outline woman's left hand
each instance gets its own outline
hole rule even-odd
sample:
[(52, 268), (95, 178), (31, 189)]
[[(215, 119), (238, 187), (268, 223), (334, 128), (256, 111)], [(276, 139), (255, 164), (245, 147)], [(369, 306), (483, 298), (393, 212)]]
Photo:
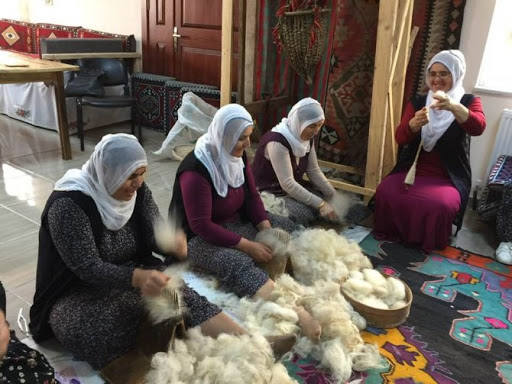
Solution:
[(434, 100), (430, 107), (433, 108), (431, 109), (452, 111), (453, 107), (453, 102), (449, 95), (442, 91), (436, 91), (433, 95)]

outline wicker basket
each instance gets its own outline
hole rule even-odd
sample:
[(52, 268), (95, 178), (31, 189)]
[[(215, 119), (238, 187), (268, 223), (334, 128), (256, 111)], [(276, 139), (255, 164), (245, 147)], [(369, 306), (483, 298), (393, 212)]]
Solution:
[(354, 310), (364, 317), (368, 325), (380, 328), (392, 328), (400, 326), (407, 318), (410, 312), (413, 296), (409, 287), (402, 281), (405, 287), (406, 295), (406, 304), (404, 307), (396, 309), (379, 309), (368, 306), (352, 298), (341, 289), (341, 292), (347, 301), (353, 306)]
[[(282, 45), (293, 68), (299, 75), (305, 79), (308, 84), (313, 83), (310, 74), (321, 59), (324, 49), (327, 33), (327, 27), (330, 9), (320, 9), (318, 16), (319, 28), (314, 27), (315, 19), (315, 12), (312, 10), (289, 12), (284, 12), (280, 19), (279, 28), (279, 35)], [(311, 43), (311, 36), (312, 30), (316, 35), (313, 43)]]

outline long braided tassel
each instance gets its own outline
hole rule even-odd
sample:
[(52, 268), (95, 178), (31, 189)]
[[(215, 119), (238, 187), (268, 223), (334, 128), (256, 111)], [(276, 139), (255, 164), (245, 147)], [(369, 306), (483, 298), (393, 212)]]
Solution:
[(417, 161), (423, 145), (423, 139), (422, 139), (418, 147), (417, 154), (416, 152), (415, 159), (408, 172), (405, 178), (404, 183), (407, 187), (410, 186), (414, 185), (416, 172)]

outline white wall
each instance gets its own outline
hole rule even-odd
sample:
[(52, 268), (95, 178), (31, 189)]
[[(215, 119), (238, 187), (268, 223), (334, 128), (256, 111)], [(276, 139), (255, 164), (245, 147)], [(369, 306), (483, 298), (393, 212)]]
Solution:
[(133, 34), (136, 40), (137, 51), (141, 51), (142, 16), (141, 5), (141, 0), (53, 0), (53, 5), (46, 5), (45, 0), (0, 0), (0, 18), (6, 18), (35, 23), (40, 22), (82, 27), (111, 33), (126, 34)]
[[(487, 167), (494, 143), (502, 111), (505, 108), (512, 108), (512, 97), (509, 95), (499, 95), (488, 93), (479, 92), (474, 90), (481, 64), (490, 24), (495, 3), (495, 0), (466, 0), (466, 4), (461, 39), (460, 50), (464, 53), (467, 63), (467, 70), (464, 85), (467, 92), (473, 93), (481, 98), (485, 115), (486, 115), (487, 127), (482, 136), (472, 138), (471, 146), (471, 165), (473, 176), (473, 187), (478, 183), (485, 184)], [(503, 76), (510, 76), (510, 74), (503, 74)]]

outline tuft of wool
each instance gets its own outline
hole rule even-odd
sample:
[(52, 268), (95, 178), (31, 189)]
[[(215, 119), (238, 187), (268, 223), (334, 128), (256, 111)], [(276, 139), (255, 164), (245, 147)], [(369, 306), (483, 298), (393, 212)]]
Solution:
[(408, 304), (405, 301), (399, 300), (389, 306), (390, 309), (397, 309), (405, 307)]
[(385, 309), (386, 311), (390, 307), (386, 304), (380, 299), (372, 295), (360, 299), (356, 299), (359, 301), (363, 304), (364, 304), (373, 308), (380, 309)]
[(352, 373), (352, 361), (344, 346), (340, 340), (334, 339), (323, 343), (322, 345), (324, 352), (320, 361), (322, 366), (330, 368), (338, 381), (341, 383), (345, 383), (350, 377)]
[(390, 292), (389, 304), (394, 302), (395, 301), (405, 301), (406, 297), (406, 292), (404, 283), (398, 279), (393, 277), (388, 277), (390, 278), (387, 278), (388, 287), (388, 291)]
[(341, 286), (345, 292), (353, 297), (357, 295), (365, 296), (371, 293), (374, 289), (373, 285), (365, 280), (361, 280), (357, 278), (350, 278), (342, 283)]
[(338, 219), (338, 221), (343, 222), (345, 219), (351, 207), (357, 203), (357, 200), (354, 195), (344, 192), (340, 191), (336, 191), (334, 195), (328, 201), (328, 202), (334, 210)]
[(279, 276), (285, 272), (286, 267), (289, 256), (289, 244), (292, 236), (285, 230), (278, 228), (269, 228), (258, 232), (255, 238), (255, 240), (264, 244), (271, 248), (273, 252), (273, 257), (271, 261), (267, 262), (261, 262), (255, 264), (268, 273), (270, 279), (274, 280)]
[(163, 220), (158, 220), (154, 225), (154, 233), (155, 241), (157, 245), (160, 250), (166, 253), (172, 253), (176, 248), (176, 240), (177, 228), (175, 222)]
[(151, 369), (146, 378), (146, 382), (153, 384), (184, 383), (182, 384), (203, 383), (238, 384), (253, 383), (257, 384), (276, 383), (291, 384), (297, 382), (288, 376), (286, 369), (281, 363), (276, 363), (270, 346), (267, 340), (260, 334), (250, 335), (238, 335), (221, 334), (215, 339), (202, 334), (199, 327), (188, 330), (186, 339), (176, 341), (174, 347), (170, 347), (167, 353), (159, 353), (154, 356), (151, 363)]
[(264, 192), (259, 192), (266, 211), (273, 214), (286, 217), (289, 217), (289, 211), (286, 207), (285, 199), (278, 197), (271, 193), (263, 191)]
[(416, 168), (419, 155), (423, 146), (423, 139), (421, 139), (421, 141), (418, 147), (413, 164), (411, 166), (404, 180), (404, 184), (407, 186), (411, 186), (414, 185), (415, 181), (416, 172)]
[(170, 319), (181, 317), (186, 311), (182, 297), (181, 288), (183, 284), (183, 280), (182, 275), (187, 267), (183, 264), (176, 264), (167, 268), (164, 272), (170, 279), (161, 294), (157, 296), (144, 296), (142, 300), (145, 307), (148, 313), (148, 317), (153, 324), (157, 324)]
[(289, 248), (289, 244), (291, 240), (291, 235), (286, 231), (280, 228), (268, 228), (258, 232), (255, 238), (255, 241), (260, 242), (266, 245), (272, 249), (274, 255), (288, 255)]
[(292, 233), (292, 240), (290, 246), (290, 255), (295, 278), (303, 284), (310, 285), (319, 280), (327, 280), (336, 282), (340, 282), (346, 279), (350, 271), (373, 267), (370, 261), (362, 252), (361, 249), (356, 243), (348, 241), (345, 237), (331, 229), (327, 230), (320, 228), (314, 228)]
[(362, 270), (366, 281), (370, 282), (372, 285), (381, 287), (386, 288), (387, 288), (388, 284), (385, 277), (377, 270), (368, 268), (366, 268)]
[(366, 343), (365, 344), (361, 344), (354, 348), (349, 354), (351, 359), (353, 363), (353, 369), (357, 371), (365, 371), (369, 369), (375, 368), (382, 369), (387, 368), (389, 364), (386, 359), (382, 358), (379, 351), (378, 345), (374, 344)]

